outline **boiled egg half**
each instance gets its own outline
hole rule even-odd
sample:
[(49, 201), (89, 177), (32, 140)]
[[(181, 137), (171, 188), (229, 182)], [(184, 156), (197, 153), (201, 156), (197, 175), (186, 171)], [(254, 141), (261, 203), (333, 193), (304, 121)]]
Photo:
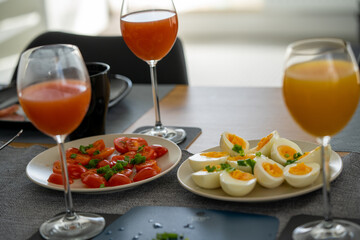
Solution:
[(191, 174), (192, 179), (199, 187), (207, 189), (215, 189), (220, 187), (220, 173), (222, 172), (221, 167), (218, 165), (213, 167), (209, 166), (208, 166), (202, 170), (195, 172)]
[(307, 163), (299, 162), (301, 163), (296, 163), (288, 165), (284, 168), (284, 176), (287, 183), (294, 187), (298, 188), (305, 187), (310, 185), (316, 180), (319, 175), (320, 171), (320, 167), (319, 164), (313, 162), (311, 163)]
[(225, 162), (229, 155), (227, 152), (219, 152), (213, 151), (215, 152), (207, 152), (194, 154), (194, 155), (188, 158), (191, 168), (195, 171), (199, 171), (203, 169), (208, 165), (212, 166), (216, 165), (220, 165), (221, 163), (225, 163)]
[(225, 170), (220, 175), (220, 185), (224, 192), (232, 196), (237, 196), (235, 197), (247, 195), (249, 193), (253, 190), (256, 184), (256, 178), (252, 174), (244, 172), (240, 170), (236, 170), (232, 171), (229, 172)]
[(302, 154), (302, 152), (299, 146), (295, 143), (287, 139), (283, 138), (277, 138), (279, 139), (275, 139), (271, 149), (271, 159), (283, 165), (288, 161), (286, 160), (293, 160), (294, 158), (294, 154), (298, 153)]
[(270, 155), (272, 146), (275, 140), (279, 138), (279, 135), (277, 131), (275, 129), (274, 131), (265, 137), (264, 137), (258, 142), (257, 146), (249, 150), (249, 153), (252, 153), (261, 152), (263, 156), (264, 155), (269, 157)]
[(270, 159), (263, 155), (255, 157), (256, 164), (254, 168), (254, 174), (257, 179), (258, 183), (264, 187), (269, 188), (273, 188), (277, 187), (283, 183), (284, 179), (283, 171), (284, 167), (280, 164)]
[(235, 145), (242, 148), (243, 151), (247, 151), (249, 149), (249, 145), (248, 141), (234, 134), (227, 132), (225, 132), (221, 134), (220, 143), (220, 147), (222, 151), (229, 153), (230, 156), (236, 156), (241, 155), (238, 150), (236, 151), (233, 150), (237, 148), (234, 148)]

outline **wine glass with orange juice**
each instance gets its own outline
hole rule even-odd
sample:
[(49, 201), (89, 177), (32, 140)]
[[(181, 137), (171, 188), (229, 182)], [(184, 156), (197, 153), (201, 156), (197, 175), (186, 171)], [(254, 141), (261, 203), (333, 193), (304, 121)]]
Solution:
[(186, 136), (186, 132), (182, 129), (174, 129), (163, 126), (161, 121), (157, 83), (156, 66), (158, 62), (168, 54), (175, 42), (178, 30), (178, 20), (176, 11), (172, 0), (158, 0), (154, 1), (144, 0), (124, 0), (122, 6), (120, 24), (122, 35), (125, 42), (131, 51), (139, 58), (145, 61), (150, 67), (152, 91), (155, 113), (155, 126), (140, 133), (149, 135), (162, 137), (177, 143), (182, 142)]
[(26, 51), (21, 55), (17, 78), (17, 88), (19, 101), (25, 113), (36, 128), (54, 139), (57, 143), (59, 150), (62, 169), (66, 211), (64, 215), (57, 216), (43, 223), (39, 230), (42, 236), (46, 239), (87, 239), (96, 235), (101, 232), (105, 225), (104, 218), (95, 214), (85, 213), (77, 213), (74, 211), (69, 181), (64, 145), (65, 138), (79, 126), (87, 111), (90, 102), (91, 92), (91, 87), (87, 70), (79, 50), (76, 46), (58, 44), (60, 45), (50, 45), (33, 48)]
[(317, 239), (360, 239), (360, 226), (352, 222), (333, 218), (331, 214), (330, 195), (330, 169), (329, 165), (330, 153), (330, 148), (329, 144), (331, 137), (344, 128), (350, 120), (356, 109), (359, 101), (360, 90), (358, 66), (356, 62), (352, 51), (348, 43), (340, 39), (324, 38), (298, 41), (288, 46), (286, 54), (285, 70), (283, 84), (283, 93), (286, 105), (290, 113), (296, 122), (307, 132), (316, 138), (322, 149), (323, 179), (324, 220), (311, 222), (297, 227), (293, 233), (294, 240)]

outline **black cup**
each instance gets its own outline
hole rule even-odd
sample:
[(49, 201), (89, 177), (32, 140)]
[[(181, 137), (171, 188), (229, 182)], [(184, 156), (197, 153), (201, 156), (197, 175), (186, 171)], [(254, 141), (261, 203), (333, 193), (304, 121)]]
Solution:
[(79, 127), (73, 132), (69, 135), (69, 139), (73, 140), (86, 137), (105, 134), (105, 127), (106, 117), (108, 108), (110, 93), (110, 83), (108, 75), (110, 68), (110, 66), (104, 63), (98, 62), (87, 62), (86, 65), (90, 78), (91, 84), (91, 99), (88, 111)]

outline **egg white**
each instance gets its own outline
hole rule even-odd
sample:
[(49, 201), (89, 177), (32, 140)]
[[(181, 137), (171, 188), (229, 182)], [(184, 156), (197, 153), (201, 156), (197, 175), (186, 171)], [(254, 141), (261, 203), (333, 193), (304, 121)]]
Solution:
[(258, 156), (255, 158), (256, 164), (254, 168), (254, 174), (257, 179), (258, 183), (264, 187), (269, 188), (273, 188), (277, 187), (282, 184), (284, 180), (284, 176), (275, 177), (269, 174), (263, 167), (263, 162), (267, 162), (271, 164), (276, 164), (279, 168), (283, 170), (284, 168), (282, 165), (274, 161), (263, 155), (262, 154), (259, 158)]
[[(227, 132), (223, 132), (221, 135), (220, 140), (220, 147), (222, 151), (227, 152), (228, 152), (230, 156), (237, 156), (240, 154), (233, 150), (234, 144), (228, 139), (228, 135), (232, 133)], [(242, 146), (243, 150), (246, 151), (249, 149), (249, 145), (248, 141), (242, 138), (241, 138), (244, 142), (244, 146)], [(236, 136), (239, 138), (241, 137)]]
[(208, 165), (212, 166), (216, 165), (220, 165), (221, 163), (225, 163), (228, 156), (229, 155), (225, 155), (221, 157), (215, 157), (217, 158), (204, 156), (200, 155), (203, 153), (198, 153), (191, 156), (188, 158), (191, 168), (195, 171), (199, 171), (203, 169)]
[(286, 160), (292, 160), (294, 156), (289, 156), (291, 157), (287, 158), (283, 156), (279, 152), (278, 147), (283, 146), (287, 146), (295, 150), (295, 154), (296, 153), (298, 152), (302, 154), (302, 151), (299, 146), (295, 143), (285, 138), (277, 138), (279, 139), (275, 139), (271, 149), (271, 159), (283, 165), (288, 161)]
[[(314, 162), (318, 164), (319, 164), (321, 170), (322, 166), (321, 155), (321, 146), (319, 146), (317, 147), (308, 153), (303, 153), (305, 154), (301, 157), (300, 157), (298, 161), (300, 162), (309, 163)], [(331, 153), (331, 147), (329, 144), (329, 150)]]
[(205, 170), (201, 170), (191, 174), (192, 179), (199, 187), (207, 189), (215, 189), (220, 187), (220, 173), (223, 171), (219, 171), (209, 172)]
[[(245, 172), (252, 173), (252, 169), (251, 166), (244, 166), (238, 165), (238, 160), (245, 160), (250, 158), (251, 159), (255, 159), (255, 155), (253, 154), (248, 154), (243, 157), (236, 157), (238, 156), (232, 157), (228, 157), (226, 161), (230, 166), (234, 168)], [(240, 158), (237, 160), (231, 160), (231, 158)]]
[(236, 196), (237, 197), (246, 195), (251, 192), (254, 188), (256, 184), (256, 178), (255, 178), (248, 180), (241, 180), (233, 178), (227, 171), (223, 171), (220, 175), (220, 185), (224, 192), (232, 196)]
[(295, 166), (298, 164), (296, 163), (288, 165), (284, 168), (284, 177), (287, 183), (292, 186), (298, 188), (300, 188), (308, 186), (312, 184), (318, 177), (320, 173), (320, 168), (319, 164), (313, 162), (304, 164), (312, 168), (311, 172), (308, 173), (303, 175), (298, 175), (292, 174), (289, 172), (290, 168)]

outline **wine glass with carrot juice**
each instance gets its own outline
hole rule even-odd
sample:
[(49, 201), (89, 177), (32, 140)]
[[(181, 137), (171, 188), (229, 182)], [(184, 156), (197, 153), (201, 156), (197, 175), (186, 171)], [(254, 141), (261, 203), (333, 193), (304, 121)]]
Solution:
[(356, 62), (352, 51), (348, 43), (340, 39), (324, 38), (326, 39), (311, 39), (296, 42), (288, 46), (286, 55), (285, 70), (283, 85), (283, 93), (286, 105), (290, 113), (296, 122), (307, 132), (316, 138), (322, 149), (323, 180), (324, 220), (311, 222), (297, 227), (293, 233), (293, 239), (297, 240), (314, 239), (360, 239), (360, 226), (352, 222), (333, 218), (331, 214), (330, 195), (330, 168), (329, 164), (331, 151), (329, 144), (331, 137), (344, 128), (350, 120), (356, 109), (359, 101), (360, 90), (358, 66)]
[(178, 30), (178, 20), (176, 11), (172, 0), (159, 0), (155, 1), (141, 0), (124, 0), (122, 6), (120, 23), (122, 35), (125, 42), (131, 51), (139, 58), (145, 61), (150, 67), (150, 72), (152, 88), (152, 92), (155, 112), (155, 126), (140, 133), (149, 135), (162, 137), (170, 140), (176, 143), (182, 142), (186, 136), (184, 129), (174, 129), (163, 126), (161, 121), (157, 83), (156, 66), (158, 62), (168, 54), (175, 42)]
[(95, 214), (85, 213), (78, 213), (74, 212), (69, 180), (64, 145), (65, 138), (79, 126), (87, 111), (90, 102), (91, 92), (91, 87), (88, 74), (80, 52), (76, 46), (58, 44), (60, 45), (50, 45), (33, 48), (26, 51), (21, 55), (18, 71), (17, 80), (17, 88), (19, 101), (26, 115), (37, 129), (51, 137), (56, 141), (59, 149), (64, 189), (66, 211), (64, 215), (57, 216), (43, 223), (40, 228), (41, 235), (46, 239), (87, 239), (96, 235), (101, 232), (105, 225), (104, 218)]

